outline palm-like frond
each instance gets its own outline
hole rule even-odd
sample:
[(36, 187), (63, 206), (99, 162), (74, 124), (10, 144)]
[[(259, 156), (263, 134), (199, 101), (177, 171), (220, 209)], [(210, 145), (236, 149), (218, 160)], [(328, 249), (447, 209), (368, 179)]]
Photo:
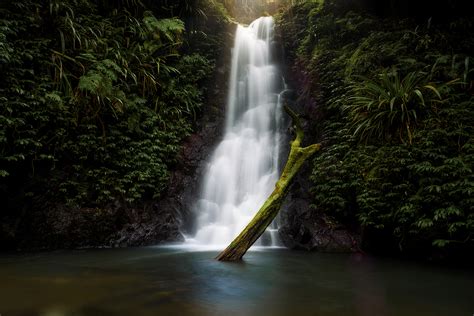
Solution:
[(345, 109), (352, 121), (352, 126), (355, 136), (361, 140), (367, 142), (371, 139), (383, 139), (396, 136), (403, 142), (412, 143), (414, 129), (421, 117), (431, 110), (432, 103), (442, 102), (442, 97), (438, 88), (433, 83), (426, 83), (426, 75), (421, 72), (412, 72), (401, 78), (397, 72), (383, 72), (376, 81), (365, 77), (359, 77), (363, 82), (354, 83), (351, 88), (353, 96), (349, 98), (349, 102)]

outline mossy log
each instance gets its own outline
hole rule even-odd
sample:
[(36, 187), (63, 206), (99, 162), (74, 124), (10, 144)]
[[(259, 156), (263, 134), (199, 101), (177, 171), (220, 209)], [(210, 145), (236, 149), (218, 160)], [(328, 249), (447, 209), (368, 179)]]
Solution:
[(291, 116), (293, 124), (296, 130), (296, 134), (295, 138), (291, 143), (290, 153), (286, 164), (274, 190), (254, 217), (239, 235), (233, 240), (229, 246), (216, 257), (217, 260), (224, 261), (234, 261), (241, 260), (247, 251), (264, 232), (274, 219), (278, 213), (292, 180), (305, 161), (317, 151), (319, 150), (321, 144), (314, 144), (307, 147), (301, 147), (304, 134), (299, 118), (296, 113), (292, 111), (289, 107), (285, 105), (285, 111)]

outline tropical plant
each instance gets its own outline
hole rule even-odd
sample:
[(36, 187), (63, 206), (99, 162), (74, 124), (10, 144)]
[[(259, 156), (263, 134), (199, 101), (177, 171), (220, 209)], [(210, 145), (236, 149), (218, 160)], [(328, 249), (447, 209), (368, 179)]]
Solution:
[(0, 145), (2, 166), (0, 173), (4, 180), (0, 192), (5, 198), (21, 194), (23, 199), (41, 197), (59, 204), (68, 202), (71, 206), (99, 206), (119, 200), (134, 204), (160, 195), (166, 187), (170, 169), (182, 139), (191, 132), (195, 120), (199, 115), (205, 91), (203, 79), (207, 78), (213, 69), (213, 62), (201, 55), (183, 50), (184, 43), (189, 36), (182, 20), (172, 16), (164, 3), (160, 6), (144, 1), (105, 1), (95, 2), (87, 0), (45, 1), (23, 0), (1, 5), (5, 13), (0, 20), (0, 67), (2, 74), (0, 81), (1, 106), (0, 113)]
[(402, 142), (412, 143), (414, 130), (420, 120), (438, 104), (442, 102), (442, 96), (433, 83), (426, 83), (426, 74), (421, 72), (411, 72), (402, 78), (396, 72), (383, 72), (376, 81), (362, 77), (362, 83), (354, 83), (351, 87), (351, 92), (353, 96), (348, 99), (349, 103), (344, 109), (352, 122), (353, 135), (366, 143), (372, 139), (389, 139), (395, 136)]
[(473, 23), (461, 18), (442, 24), (434, 19), (424, 23), (408, 18), (389, 19), (368, 14), (354, 7), (344, 8), (357, 2), (325, 1), (324, 5), (304, 1), (291, 7), (277, 18), (288, 58), (298, 82), (300, 99), (311, 110), (309, 128), (317, 132), (313, 135), (323, 143), (320, 153), (314, 158), (311, 178), (313, 199), (312, 212), (331, 214), (340, 221), (362, 233), (364, 249), (387, 252), (399, 251), (428, 257), (435, 251), (438, 256), (472, 251), (474, 243), (474, 190), (473, 155), (474, 115), (472, 55), (474, 40), (462, 35), (472, 31)]

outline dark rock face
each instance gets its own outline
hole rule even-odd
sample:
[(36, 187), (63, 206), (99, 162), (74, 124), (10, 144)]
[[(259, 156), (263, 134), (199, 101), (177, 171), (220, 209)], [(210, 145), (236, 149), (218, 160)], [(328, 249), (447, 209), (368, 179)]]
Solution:
[(185, 240), (182, 231), (191, 231), (194, 217), (192, 210), (200, 191), (200, 183), (206, 168), (206, 163), (221, 135), (226, 102), (227, 86), (222, 84), (227, 82), (228, 72), (227, 61), (221, 61), (226, 64), (216, 69), (214, 80), (209, 88), (208, 102), (206, 103), (203, 116), (200, 120), (195, 132), (186, 138), (177, 157), (177, 162), (171, 173), (167, 191), (162, 194), (163, 198), (150, 204), (141, 210), (126, 210), (126, 220), (124, 226), (117, 232), (111, 235), (107, 243), (114, 247), (141, 246), (169, 242), (180, 242)]
[[(195, 132), (186, 138), (177, 157), (177, 162), (172, 171), (169, 182), (167, 191), (162, 194), (163, 198), (152, 203), (150, 207), (137, 211), (137, 216), (130, 218), (120, 230), (112, 236), (109, 242), (111, 246), (119, 247), (148, 245), (164, 242), (174, 242), (185, 241), (182, 232), (192, 231), (192, 225), (195, 216), (192, 211), (195, 202), (200, 192), (200, 183), (206, 168), (206, 164), (215, 146), (221, 137), (227, 96), (227, 84), (229, 75), (230, 55), (230, 49), (221, 56), (214, 73), (214, 77), (207, 87), (207, 96), (203, 111), (203, 115), (199, 121)], [(235, 26), (231, 26), (227, 41), (232, 41), (233, 30)]]
[[(290, 249), (297, 249), (312, 250), (322, 252), (355, 252), (359, 251), (359, 238), (323, 214), (317, 215), (307, 212), (297, 219), (291, 218), (287, 221), (285, 225), (281, 227), (279, 231), (283, 244)], [(298, 205), (291, 211), (298, 211)]]
[[(201, 180), (206, 168), (206, 163), (222, 133), (222, 129), (227, 96), (227, 80), (228, 82), (231, 49), (220, 57), (212, 79), (207, 84), (207, 91), (201, 116), (195, 126), (195, 132), (184, 140), (175, 164), (171, 167), (168, 188), (162, 195), (162, 199), (145, 201), (138, 207), (131, 207), (118, 201), (100, 208), (71, 208), (61, 205), (54, 204), (54, 201), (37, 201), (18, 223), (0, 223), (0, 249), (43, 250), (69, 248), (88, 248), (142, 246), (151, 245), (167, 242), (177, 242), (184, 241), (183, 231), (191, 231), (194, 218), (192, 208), (199, 194)], [(232, 41), (235, 25), (229, 25), (228, 42)]]
[(121, 247), (154, 245), (165, 242), (176, 242), (185, 241), (181, 232), (187, 222), (191, 222), (193, 217), (191, 210), (199, 191), (200, 180), (205, 169), (205, 164), (220, 133), (221, 120), (218, 116), (214, 116), (214, 121), (205, 122), (199, 131), (187, 137), (178, 156), (176, 165), (170, 176), (167, 191), (163, 193), (163, 198), (159, 200), (146, 202), (139, 208), (116, 202), (101, 208), (69, 208), (64, 206), (50, 205), (36, 210), (24, 221), (26, 224), (12, 236), (12, 241), (18, 242), (15, 248), (28, 250), (75, 248)]
[[(282, 241), (285, 246), (292, 249), (298, 249), (311, 250), (325, 252), (353, 252), (360, 251), (360, 236), (342, 225), (329, 216), (318, 212), (318, 210), (311, 207), (312, 201), (312, 197), (309, 191), (312, 185), (309, 176), (311, 173), (311, 160), (308, 160), (299, 172), (290, 188), (282, 208), (279, 219), (280, 223), (279, 234)], [(317, 115), (316, 104), (307, 98), (301, 97), (296, 101), (296, 94), (292, 93), (288, 93), (284, 96), (287, 97), (286, 103), (296, 110), (302, 117), (303, 124), (303, 128), (305, 132), (305, 143), (308, 145), (312, 143), (318, 143), (318, 133), (314, 129), (314, 124), (308, 124), (317, 120)], [(292, 74), (287, 76), (290, 78), (298, 77), (298, 74)], [(303, 93), (299, 90), (298, 95)]]
[(188, 137), (184, 145), (178, 158), (178, 163), (171, 177), (168, 191), (164, 194), (165, 198), (157, 202), (157, 207), (162, 210), (165, 214), (172, 214), (179, 219), (177, 229), (188, 232), (192, 230), (192, 225), (195, 217), (192, 211), (194, 204), (198, 197), (200, 192), (200, 184), (207, 166), (207, 162), (215, 145), (220, 138), (222, 122), (222, 117), (216, 118), (214, 122), (207, 122), (199, 132)]
[[(183, 232), (192, 232), (195, 215), (192, 211), (195, 203), (200, 193), (202, 179), (206, 170), (209, 158), (218, 142), (221, 138), (224, 122), (226, 103), (227, 105), (228, 79), (230, 71), (231, 50), (229, 49), (220, 57), (214, 75), (214, 79), (207, 88), (208, 94), (202, 118), (198, 121), (197, 131), (188, 137), (184, 142), (177, 158), (177, 163), (172, 173), (167, 192), (163, 194), (164, 198), (157, 202), (157, 207), (167, 214), (172, 214), (179, 219), (176, 229)], [(233, 37), (235, 25), (231, 25), (229, 30), (227, 42), (233, 42)], [(225, 47), (233, 46), (230, 44)]]
[(18, 249), (31, 250), (73, 248), (117, 247), (132, 246), (143, 246), (165, 241), (179, 241), (184, 239), (179, 230), (180, 220), (175, 214), (162, 212), (155, 204), (150, 203), (140, 209), (130, 207), (117, 203), (101, 209), (95, 208), (76, 208), (58, 207), (45, 210), (37, 210), (32, 216), (31, 222), (20, 231), (16, 237), (21, 240), (17, 247)]
[(179, 229), (180, 223), (179, 217), (175, 216), (176, 212), (175, 213), (159, 211), (157, 209), (156, 216), (147, 221), (139, 221), (125, 224), (122, 229), (113, 235), (110, 241), (111, 246), (116, 247), (139, 246), (144, 246), (154, 244), (161, 242), (169, 242), (184, 241), (184, 238)]
[(310, 185), (308, 177), (310, 167), (307, 165), (300, 172), (299, 176), (295, 179), (284, 204), (280, 216), (280, 227), (279, 232), (281, 240), (286, 247), (293, 249), (298, 249), (311, 250), (323, 252), (355, 252), (359, 251), (360, 237), (343, 226), (328, 216), (320, 213), (311, 207), (311, 198), (307, 190)]

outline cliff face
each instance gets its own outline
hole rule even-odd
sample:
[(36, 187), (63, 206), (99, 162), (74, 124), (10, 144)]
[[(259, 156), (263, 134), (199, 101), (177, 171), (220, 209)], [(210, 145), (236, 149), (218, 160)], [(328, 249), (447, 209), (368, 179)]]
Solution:
[[(357, 227), (348, 227), (329, 214), (321, 211), (314, 207), (314, 197), (311, 192), (313, 184), (310, 178), (313, 166), (312, 160), (308, 160), (296, 176), (284, 202), (278, 219), (279, 225), (279, 234), (282, 242), (287, 248), (327, 252), (353, 252), (360, 251), (360, 245), (361, 239)], [(307, 92), (313, 85), (317, 85), (314, 81), (297, 62), (289, 57), (290, 51), (285, 51), (285, 79), (290, 89), (285, 95), (286, 101), (300, 114), (306, 138), (304, 144), (318, 143), (323, 140), (319, 133), (317, 123), (321, 118), (316, 101)], [(288, 153), (284, 151), (283, 156)]]
[[(184, 139), (172, 170), (166, 189), (161, 199), (145, 201), (140, 207), (131, 207), (124, 203), (116, 202), (101, 208), (74, 208), (46, 203), (47, 207), (34, 207), (34, 212), (25, 211), (26, 217), (19, 218), (17, 222), (2, 222), (5, 234), (1, 246), (5, 249), (47, 249), (105, 247), (121, 247), (150, 245), (166, 242), (178, 242), (184, 240), (182, 232), (191, 229), (195, 215), (190, 212), (200, 189), (199, 185), (206, 163), (213, 148), (221, 135), (227, 94), (226, 82), (229, 75), (230, 49), (227, 49), (216, 63), (213, 77), (206, 85), (207, 94), (201, 116), (197, 121), (196, 131)], [(229, 25), (226, 42), (231, 42), (234, 25)]]
[[(280, 236), (287, 247), (325, 251), (356, 251), (363, 244), (363, 249), (390, 253), (402, 251), (415, 254), (445, 256), (472, 249), (473, 214), (472, 209), (473, 115), (473, 55), (472, 22), (460, 1), (450, 1), (422, 12), (408, 10), (407, 1), (300, 1), (277, 16), (286, 80), (293, 92), (287, 95), (288, 101), (303, 117), (307, 143), (322, 143), (322, 150), (296, 178), (280, 216)], [(5, 125), (2, 140), (0, 196), (5, 202), (0, 215), (0, 249), (38, 249), (136, 246), (183, 240), (182, 232), (192, 232), (195, 215), (192, 211), (207, 159), (220, 136), (226, 103), (232, 36), (235, 26), (227, 16), (223, 5), (211, 0), (213, 11), (199, 13), (181, 10), (188, 31), (186, 45), (180, 46), (184, 58), (170, 57), (168, 70), (180, 69), (182, 76), (166, 75), (159, 79), (167, 85), (161, 93), (144, 94), (154, 89), (144, 81), (143, 87), (125, 75), (118, 83), (119, 66), (108, 59), (80, 63), (87, 71), (75, 64), (84, 56), (74, 37), (67, 36), (62, 46), (41, 26), (63, 21), (61, 6), (53, 13), (42, 1), (39, 8), (26, 0), (27, 7), (9, 3), (10, 19), (21, 25), (21, 30), (5, 27), (0, 29), (0, 38), (6, 40), (0, 60), (2, 101), (6, 102), (0, 116)], [(160, 20), (136, 11), (139, 23), (151, 23), (175, 41), (173, 45), (165, 45), (175, 57), (175, 45), (182, 45), (183, 21), (169, 19)], [(50, 47), (55, 49), (54, 61), (64, 64), (75, 89), (68, 92), (54, 90), (60, 85), (45, 66), (51, 62)], [(407, 100), (389, 99), (387, 108), (370, 106), (384, 98), (383, 90), (410, 96)], [(192, 76), (197, 73), (206, 73), (215, 58), (212, 78), (203, 83)], [(98, 23), (76, 2), (72, 2), (91, 28)], [(126, 50), (131, 47), (117, 26), (115, 41)], [(134, 40), (163, 44), (158, 35)], [(106, 17), (110, 10), (100, 9), (90, 2), (90, 7)], [(95, 84), (112, 80), (106, 87), (94, 88)], [(29, 29), (44, 37), (39, 42)], [(150, 67), (142, 62), (137, 73)], [(94, 92), (104, 103), (94, 103)], [(138, 46), (149, 47), (149, 43), (136, 42)], [(113, 6), (117, 4), (105, 1), (100, 5)], [(78, 57), (73, 64), (67, 54)], [(156, 7), (157, 17), (165, 13)], [(65, 206), (70, 199), (76, 207)], [(105, 46), (97, 45), (98, 55)], [(127, 104), (123, 113), (119, 103)], [(41, 7), (45, 17), (37, 15)], [(125, 201), (135, 195), (133, 203)], [(32, 82), (31, 74), (39, 74)], [(106, 42), (113, 38), (100, 38)]]
[[(136, 108), (127, 105), (127, 109), (138, 113), (118, 112), (118, 117), (103, 114), (103, 133), (95, 133), (100, 120), (87, 121), (88, 126), (95, 129), (85, 136), (79, 127), (67, 126), (64, 139), (77, 132), (79, 139), (90, 139), (88, 148), (81, 150), (86, 158), (79, 158), (66, 151), (66, 161), (57, 161), (53, 164), (35, 162), (33, 172), (27, 156), (23, 168), (11, 167), (10, 176), (0, 179), (0, 196), (6, 201), (0, 212), (0, 250), (138, 246), (183, 240), (182, 231), (195, 215), (190, 212), (198, 187), (204, 163), (219, 135), (226, 103), (228, 70), (231, 44), (235, 26), (218, 3), (204, 0), (201, 4), (209, 16), (199, 19), (184, 10), (182, 18), (186, 27), (177, 19), (155, 20), (137, 9), (137, 21), (152, 22), (165, 30), (176, 27), (179, 37), (171, 47), (173, 67), (159, 69), (159, 92), (144, 96), (152, 87), (140, 91), (141, 98), (129, 91), (124, 100), (141, 99)], [(114, 176), (127, 169), (136, 174), (129, 179), (119, 179), (132, 184), (143, 180), (140, 170), (144, 165), (142, 156), (154, 163), (144, 168), (147, 174), (161, 173), (161, 177), (150, 181), (158, 184), (160, 188), (149, 187), (133, 201), (127, 201), (128, 191), (115, 192)], [(29, 63), (19, 60), (0, 59), (0, 68), (5, 71), (5, 76), (15, 76), (20, 67), (27, 67)], [(72, 204), (65, 203), (65, 188), (59, 190), (58, 179), (78, 184), (76, 188), (66, 193), (75, 198)], [(60, 119), (69, 114), (63, 107), (73, 105), (66, 103), (61, 107), (51, 109), (52, 115)], [(97, 200), (97, 188), (110, 195), (110, 201), (103, 202)], [(154, 2), (151, 7), (158, 16), (170, 13)], [(29, 37), (26, 33), (14, 37), (7, 33), (7, 44), (17, 44), (17, 37)], [(136, 161), (132, 163), (114, 155), (117, 150), (123, 152)], [(12, 4), (10, 20), (24, 18)], [(104, 179), (92, 172), (92, 168), (107, 170), (108, 177)], [(9, 91), (12, 81), (4, 80), (0, 82), (1, 91)], [(50, 19), (62, 19), (62, 12), (59, 13), (38, 21), (38, 26)], [(45, 29), (36, 30), (37, 25), (27, 25), (44, 37), (51, 36)], [(56, 121), (52, 120), (41, 132), (54, 131)], [(75, 108), (79, 117), (85, 121), (89, 112)], [(149, 45), (167, 37), (146, 37)], [(68, 54), (77, 54), (82, 47), (76, 46), (69, 48)], [(146, 155), (167, 148), (168, 155)], [(120, 124), (124, 135), (109, 130)], [(185, 127), (176, 135), (175, 120)], [(84, 187), (87, 193), (80, 196), (73, 190)], [(209, 78), (188, 84), (184, 79), (201, 78)], [(165, 120), (143, 121), (146, 117), (160, 117)], [(50, 54), (38, 49), (45, 60), (49, 60)], [(33, 113), (27, 113), (26, 122), (35, 120)], [(139, 144), (139, 149), (128, 147), (128, 143)], [(124, 42), (128, 48), (141, 44)], [(62, 138), (57, 136), (58, 145), (64, 146)], [(24, 14), (36, 15), (36, 8)], [(48, 62), (36, 66), (47, 69)], [(72, 165), (74, 160), (83, 159), (80, 164)], [(87, 21), (93, 23), (96, 16), (90, 16)], [(53, 80), (46, 75), (40, 80)], [(79, 15), (84, 13), (77, 3)], [(103, 2), (113, 7), (119, 4)], [(29, 77), (25, 84), (33, 84)], [(146, 138), (146, 146), (139, 133)], [(108, 11), (97, 11), (105, 16)], [(104, 41), (113, 40), (104, 35)], [(161, 68), (166, 61), (160, 60)], [(68, 144), (76, 145), (72, 139)], [(150, 67), (143, 62), (145, 69)], [(50, 144), (45, 150), (54, 147)]]
[(227, 49), (223, 49), (216, 66), (213, 79), (210, 82), (207, 89), (208, 95), (203, 112), (203, 116), (198, 123), (197, 131), (185, 139), (177, 159), (177, 162), (170, 180), (169, 186), (164, 198), (157, 203), (161, 209), (167, 210), (167, 213), (174, 214), (179, 218), (178, 225), (173, 228), (182, 232), (193, 232), (196, 215), (192, 212), (195, 203), (200, 193), (202, 179), (204, 175), (206, 164), (210, 157), (214, 148), (222, 135), (222, 130), (224, 126), (224, 120), (227, 101), (228, 87), (228, 79), (230, 75), (230, 71), (231, 49), (236, 25), (233, 24), (228, 26), (227, 37), (223, 42)]
[[(327, 239), (340, 243), (346, 239), (345, 248), (361, 248), (375, 253), (396, 254), (428, 258), (456, 258), (473, 249), (471, 199), (470, 189), (472, 176), (471, 164), (474, 153), (471, 148), (472, 138), (466, 134), (474, 130), (474, 121), (472, 113), (472, 59), (474, 40), (463, 35), (471, 32), (472, 26), (462, 4), (448, 1), (422, 12), (392, 8), (387, 4), (408, 3), (404, 1), (382, 1), (376, 6), (370, 1), (303, 1), (286, 9), (277, 19), (287, 65), (287, 79), (296, 91), (295, 105), (307, 120), (307, 135), (315, 138), (311, 142), (322, 142), (322, 148), (303, 176), (296, 182), (286, 210), (282, 214), (282, 233), (286, 244), (293, 247), (323, 249)], [(441, 17), (439, 8), (444, 6), (449, 14)], [(335, 235), (324, 236), (328, 230)]]

